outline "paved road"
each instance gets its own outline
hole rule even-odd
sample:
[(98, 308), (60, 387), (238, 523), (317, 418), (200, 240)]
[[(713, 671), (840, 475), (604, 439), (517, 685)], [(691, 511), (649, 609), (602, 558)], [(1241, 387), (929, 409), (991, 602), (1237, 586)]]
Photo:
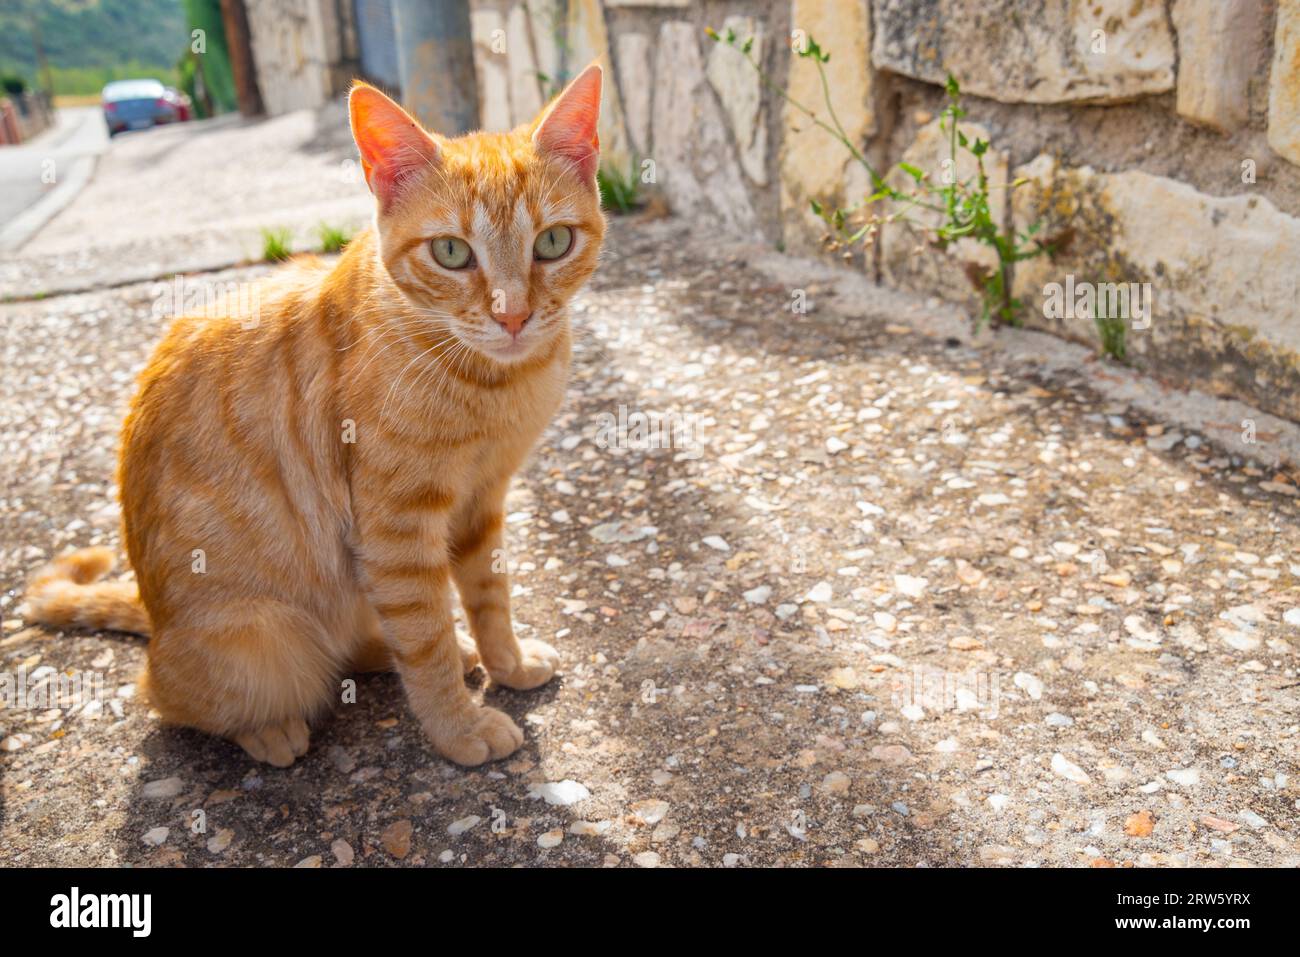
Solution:
[[(0, 148), (0, 230), (47, 193), (55, 189), (65, 172), (79, 159), (103, 153), (108, 148), (109, 138), (99, 109), (94, 107), (74, 107), (60, 110), (55, 126), (26, 144)], [(48, 165), (52, 160), (54, 180), (48, 181)]]

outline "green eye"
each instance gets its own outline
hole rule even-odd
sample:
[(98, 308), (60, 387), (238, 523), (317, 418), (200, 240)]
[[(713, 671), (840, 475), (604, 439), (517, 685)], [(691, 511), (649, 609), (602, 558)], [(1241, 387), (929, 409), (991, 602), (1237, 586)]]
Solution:
[(534, 252), (537, 260), (557, 260), (567, 253), (572, 244), (573, 236), (571, 228), (566, 226), (554, 226), (545, 230), (538, 235), (534, 244)]
[(433, 256), (438, 263), (445, 268), (453, 270), (465, 268), (472, 261), (472, 253), (468, 244), (462, 239), (455, 237), (440, 237), (433, 240), (431, 244)]

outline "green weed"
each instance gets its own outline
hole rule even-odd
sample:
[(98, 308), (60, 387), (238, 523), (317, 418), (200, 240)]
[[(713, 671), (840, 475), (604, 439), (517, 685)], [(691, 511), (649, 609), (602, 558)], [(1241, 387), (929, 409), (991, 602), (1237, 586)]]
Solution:
[(292, 235), (288, 228), (265, 228), (261, 230), (262, 242), (262, 257), (265, 261), (276, 262), (288, 259), (292, 253), (291, 243)]
[(322, 251), (327, 254), (332, 254), (341, 252), (353, 238), (353, 233), (345, 228), (322, 223), (316, 229), (321, 242)]
[[(1046, 254), (1053, 249), (1052, 241), (1037, 238), (1039, 223), (1022, 233), (1000, 227), (994, 216), (991, 196), (999, 190), (1017, 188), (1023, 181), (992, 185), (984, 166), (990, 143), (978, 137), (972, 142), (958, 127), (966, 112), (962, 107), (959, 82), (949, 73), (945, 87), (948, 102), (939, 119), (949, 145), (949, 169), (956, 171), (959, 152), (967, 153), (975, 159), (976, 174), (961, 181), (953, 174), (940, 184), (932, 182), (928, 173), (911, 164), (899, 163), (896, 168), (912, 181), (906, 190), (896, 188), (874, 168), (845, 131), (832, 106), (830, 83), (824, 68), (831, 56), (809, 35), (794, 53), (813, 62), (819, 74), (827, 119), (791, 97), (752, 56), (753, 38), (740, 40), (730, 28), (723, 34), (709, 28), (705, 33), (716, 42), (736, 48), (758, 74), (764, 87), (806, 116), (817, 127), (834, 137), (870, 176), (873, 192), (856, 205), (846, 208), (809, 201), (812, 209), (832, 230), (830, 246), (846, 251), (855, 245), (872, 246), (884, 225), (902, 221), (921, 231), (932, 246), (942, 249), (962, 239), (970, 239), (995, 251), (998, 265), (992, 269), (968, 262), (964, 270), (981, 295), (982, 307), (977, 329), (989, 323), (1019, 325), (1022, 303), (1011, 295), (1011, 269), (1016, 262)], [(938, 225), (921, 223), (908, 216), (916, 209), (938, 214)]]
[(639, 204), (639, 182), (635, 170), (635, 164), (630, 164), (626, 172), (612, 165), (600, 167), (597, 172), (597, 179), (603, 208), (621, 214), (626, 214), (635, 210)]

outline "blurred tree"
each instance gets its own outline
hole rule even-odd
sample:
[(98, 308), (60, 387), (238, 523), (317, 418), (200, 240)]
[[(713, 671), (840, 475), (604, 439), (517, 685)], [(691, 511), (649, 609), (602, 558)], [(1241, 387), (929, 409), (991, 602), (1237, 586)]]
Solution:
[(227, 46), (240, 112), (246, 116), (260, 115), (264, 110), (254, 62), (245, 0), (220, 0)]
[(184, 0), (184, 7), (189, 29), (186, 52), (181, 62), (190, 66), (182, 66), (182, 83), (186, 82), (186, 73), (190, 79), (190, 87), (185, 90), (191, 97), (200, 116), (208, 116), (237, 109), (238, 103), (223, 19), (220, 0)]
[(0, 5), (0, 70), (26, 77), (61, 94), (96, 93), (109, 80), (152, 75), (165, 82), (175, 82), (172, 70), (177, 42), (184, 34), (185, 20), (180, 0), (5, 0)]

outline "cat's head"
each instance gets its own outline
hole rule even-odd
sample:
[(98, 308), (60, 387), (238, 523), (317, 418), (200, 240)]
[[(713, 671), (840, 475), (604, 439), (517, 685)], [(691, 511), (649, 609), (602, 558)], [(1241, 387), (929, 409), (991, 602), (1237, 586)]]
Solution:
[(604, 230), (596, 178), (599, 145), (597, 131), (602, 81), (601, 67), (593, 64), (580, 74), (532, 123), (507, 133), (472, 133), (452, 139), (428, 132), (398, 105), (372, 86), (356, 84), (349, 97), (351, 128), (376, 205), (376, 229), (382, 263), (413, 310), (481, 355), (506, 365), (526, 358), (566, 328), (568, 301), (595, 269)]

